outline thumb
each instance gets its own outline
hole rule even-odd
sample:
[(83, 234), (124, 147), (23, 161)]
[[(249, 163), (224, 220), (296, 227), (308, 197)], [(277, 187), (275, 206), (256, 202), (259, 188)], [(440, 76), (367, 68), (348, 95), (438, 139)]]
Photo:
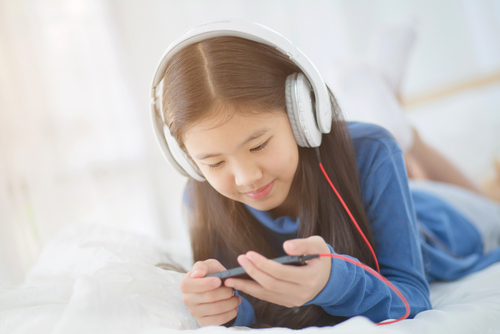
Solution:
[(210, 259), (203, 261), (199, 261), (194, 264), (190, 275), (191, 278), (200, 278), (204, 277), (208, 274), (209, 274), (226, 270), (226, 268), (218, 261), (214, 259)]
[(288, 240), (283, 244), (283, 248), (288, 255), (295, 256), (299, 256), (307, 254), (331, 253), (328, 246), (322, 237), (318, 236), (312, 236), (308, 238), (303, 238)]

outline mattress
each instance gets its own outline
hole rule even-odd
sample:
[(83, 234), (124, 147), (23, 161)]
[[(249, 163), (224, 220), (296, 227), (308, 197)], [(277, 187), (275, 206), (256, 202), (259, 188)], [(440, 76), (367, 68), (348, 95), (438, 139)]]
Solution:
[[(261, 331), (272, 333), (292, 333), (291, 329), (281, 328), (262, 329), (230, 328), (215, 326), (200, 328), (182, 303), (182, 295), (178, 287), (183, 274), (157, 267), (158, 263), (180, 263), (175, 253), (175, 242), (156, 240), (141, 234), (100, 225), (72, 225), (61, 231), (44, 249), (36, 265), (30, 270), (24, 283), (15, 287), (4, 282), (0, 287), (0, 333), (72, 334), (85, 333), (141, 333), (145, 334), (184, 333), (194, 330), (198, 333), (229, 333), (245, 331)], [(419, 314), (414, 318), (379, 327), (366, 318), (360, 316), (352, 318), (336, 326), (320, 328), (311, 327), (299, 331), (306, 333), (493, 333), (500, 330), (500, 262), (481, 271), (452, 282), (437, 282), (430, 285), (433, 309)]]

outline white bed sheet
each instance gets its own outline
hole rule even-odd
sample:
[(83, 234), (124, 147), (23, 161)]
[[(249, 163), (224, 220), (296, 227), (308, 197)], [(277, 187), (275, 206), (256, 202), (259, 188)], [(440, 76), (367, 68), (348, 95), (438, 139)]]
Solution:
[[(184, 333), (188, 330), (194, 330), (198, 333), (240, 333), (243, 328), (208, 327), (200, 329), (183, 304), (178, 286), (183, 274), (154, 267), (158, 263), (171, 261), (172, 243), (160, 243), (145, 236), (100, 225), (75, 225), (63, 231), (46, 246), (39, 260), (29, 273), (25, 283), (19, 286), (0, 284), (0, 333), (35, 334), (126, 333), (156, 334), (165, 333)], [(500, 263), (479, 272), (453, 282), (431, 284), (431, 299), (434, 309), (418, 314), (416, 318), (384, 326), (377, 326), (364, 317), (355, 317), (337, 326), (324, 328), (311, 328), (300, 330), (305, 333), (500, 333)], [(259, 329), (271, 333), (292, 333), (288, 328)]]

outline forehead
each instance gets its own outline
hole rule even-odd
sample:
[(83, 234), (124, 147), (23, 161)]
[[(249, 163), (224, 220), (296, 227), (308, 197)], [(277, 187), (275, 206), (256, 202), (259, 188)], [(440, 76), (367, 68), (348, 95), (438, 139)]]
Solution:
[(217, 116), (203, 119), (190, 126), (184, 134), (184, 143), (189, 152), (192, 156), (196, 154), (205, 153), (209, 153), (213, 151), (219, 151), (222, 153), (231, 152), (242, 141), (256, 133), (263, 132), (267, 129), (279, 129), (279, 123), (284, 121), (288, 122), (287, 115), (283, 112), (236, 112), (232, 110), (217, 113)]

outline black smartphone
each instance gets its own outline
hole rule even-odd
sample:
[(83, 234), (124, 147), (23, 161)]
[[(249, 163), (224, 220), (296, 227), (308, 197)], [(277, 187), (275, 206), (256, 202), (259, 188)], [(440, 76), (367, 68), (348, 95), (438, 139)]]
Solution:
[[(230, 278), (238, 278), (253, 279), (246, 274), (245, 270), (241, 267), (237, 267), (224, 271), (210, 274), (204, 277), (219, 277), (223, 283), (225, 279)], [(305, 265), (307, 260), (319, 257), (319, 253), (314, 255), (292, 256), (284, 256), (272, 259), (273, 260), (280, 263), (290, 265), (300, 266)]]

